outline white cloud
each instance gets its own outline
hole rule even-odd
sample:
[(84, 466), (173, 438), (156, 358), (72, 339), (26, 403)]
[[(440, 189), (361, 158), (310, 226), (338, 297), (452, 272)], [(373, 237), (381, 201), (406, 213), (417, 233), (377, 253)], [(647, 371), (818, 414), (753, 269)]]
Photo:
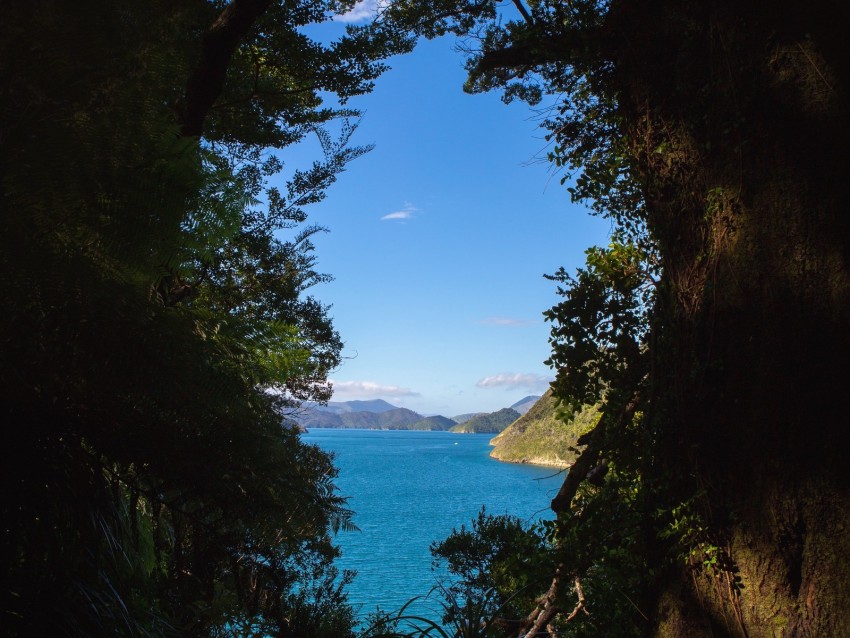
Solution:
[(511, 327), (528, 325), (536, 323), (536, 322), (532, 320), (501, 317), (490, 317), (477, 322), (481, 324), (500, 326), (509, 326)]
[(390, 385), (383, 385), (370, 381), (332, 381), (334, 400), (341, 400), (390, 397), (421, 396), (416, 392), (408, 388)]
[(491, 388), (502, 387), (508, 389), (515, 389), (524, 387), (537, 390), (545, 390), (553, 378), (544, 375), (515, 373), (503, 373), (480, 379), (475, 385), (480, 388)]
[(351, 23), (375, 19), (378, 9), (377, 4), (377, 0), (358, 0), (352, 9), (344, 14), (340, 15), (334, 17), (334, 21)]
[(385, 215), (380, 218), (381, 221), (396, 220), (404, 220), (411, 219), (418, 210), (416, 207), (409, 203), (406, 203), (402, 209)]
[(383, 216), (379, 219), (384, 220), (395, 220), (408, 219), (412, 216), (410, 211), (398, 211)]

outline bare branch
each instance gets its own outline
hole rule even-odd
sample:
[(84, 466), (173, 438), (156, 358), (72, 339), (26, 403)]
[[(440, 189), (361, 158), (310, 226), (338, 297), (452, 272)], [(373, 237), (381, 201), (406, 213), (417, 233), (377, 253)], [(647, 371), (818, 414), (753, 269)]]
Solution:
[(577, 575), (574, 580), (575, 590), (576, 588), (577, 601), (576, 606), (566, 619), (568, 622), (574, 619), (581, 610), (587, 615), (590, 615), (585, 606), (585, 598), (582, 587), (581, 580)]
[(561, 580), (561, 571), (564, 565), (559, 565), (553, 578), (549, 588), (544, 596), (540, 599), (536, 608), (526, 619), (525, 627), (531, 627), (524, 634), (528, 637), (534, 637), (543, 632), (543, 629), (549, 626), (554, 618), (560, 610), (555, 603), (560, 588)]

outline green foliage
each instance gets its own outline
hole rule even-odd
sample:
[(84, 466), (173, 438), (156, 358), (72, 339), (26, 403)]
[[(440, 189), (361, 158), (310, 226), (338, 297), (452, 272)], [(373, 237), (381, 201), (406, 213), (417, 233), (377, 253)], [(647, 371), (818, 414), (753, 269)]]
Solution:
[[(521, 621), (545, 594), (555, 573), (582, 573), (589, 615), (580, 615), (570, 622), (565, 621), (566, 613), (552, 623), (560, 636), (642, 636), (641, 616), (635, 605), (647, 578), (639, 540), (638, 490), (617, 478), (603, 489), (589, 488), (583, 490), (576, 507), (586, 522), (580, 525), (559, 526), (553, 520), (529, 525), (509, 516), (491, 516), (482, 510), (470, 526), (456, 530), (444, 541), (431, 545), (436, 564), (445, 565), (452, 577), (451, 584), (440, 591), (445, 601), (443, 622), (447, 627), (470, 626), (469, 619), (476, 618), (474, 635), (506, 635), (521, 629)], [(567, 611), (572, 609), (571, 592), (562, 592), (557, 604)]]
[(483, 508), (469, 527), (463, 526), (443, 541), (432, 544), (431, 549), (435, 567), (444, 565), (451, 576), (450, 584), (445, 589), (448, 600), (453, 602), (444, 618), (444, 622), (452, 622), (467, 611), (463, 605), (483, 605), (482, 616), (516, 617), (543, 585), (549, 564), (547, 553), (551, 548), (545, 541), (540, 528), (528, 526), (516, 517), (488, 515)]
[[(668, 541), (670, 545), (668, 552), (670, 558), (673, 562), (710, 575), (717, 575), (722, 571), (728, 574), (734, 573), (736, 569), (725, 547), (719, 543), (716, 533), (708, 522), (711, 517), (705, 512), (706, 502), (706, 493), (702, 491), (685, 500), (676, 502), (668, 508), (658, 507), (654, 514), (660, 528), (658, 533), (659, 537)], [(740, 584), (737, 578), (729, 578), (730, 585), (737, 588)]]
[[(300, 33), (302, 25), (329, 19), (344, 2), (271, 3), (237, 42), (221, 91), (202, 118), (203, 138), (185, 135), (190, 79), (201, 64), (203, 36), (220, 15), (222, 2), (17, 3), (7, 9), (0, 32), (0, 99), (0, 171), (4, 232), (0, 240), (0, 289), (8, 306), (0, 319), (2, 418), (7, 428), (0, 464), (4, 494), (0, 549), (7, 578), (2, 593), (2, 624), (7, 635), (232, 635), (253, 630), (304, 635), (348, 635), (354, 622), (343, 590), (349, 576), (336, 574), (332, 533), (352, 526), (344, 500), (335, 492), (332, 460), (282, 423), (281, 409), (305, 399), (327, 399), (327, 373), (338, 363), (341, 344), (324, 306), (306, 293), (328, 277), (318, 272), (304, 207), (319, 200), (345, 165), (368, 149), (349, 146), (354, 124), (345, 122), (336, 138), (322, 127), (337, 118), (357, 119), (354, 110), (322, 106), (323, 95), (335, 92), (341, 102), (369, 90), (386, 56), (409, 48), (409, 40), (379, 28), (352, 28), (339, 41), (322, 46)], [(281, 151), (310, 133), (318, 136), (325, 156), (308, 169), (290, 172), (285, 192), (268, 187), (268, 178), (284, 169)]]
[(579, 490), (571, 508), (571, 517), (553, 527), (553, 533), (558, 540), (562, 570), (581, 575), (589, 615), (578, 615), (566, 633), (571, 636), (644, 636), (647, 610), (642, 608), (646, 588), (652, 579), (652, 572), (647, 561), (647, 541), (644, 512), (647, 495), (643, 486), (632, 474), (612, 468), (608, 473), (605, 483), (598, 486), (585, 483)]
[(547, 364), (557, 369), (556, 394), (574, 407), (599, 402), (610, 387), (633, 387), (645, 369), (644, 354), (650, 332), (649, 319), (655, 291), (654, 269), (650, 266), (650, 256), (634, 244), (612, 242), (607, 249), (595, 247), (587, 250), (587, 266), (574, 277), (562, 269), (550, 278), (559, 283), (558, 292), (565, 299), (544, 314), (545, 318), (554, 324), (551, 333), (552, 354)]

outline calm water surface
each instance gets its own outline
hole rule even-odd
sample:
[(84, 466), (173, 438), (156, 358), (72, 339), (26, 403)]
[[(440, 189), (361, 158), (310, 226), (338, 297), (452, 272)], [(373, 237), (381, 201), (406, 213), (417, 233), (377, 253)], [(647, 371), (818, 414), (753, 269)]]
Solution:
[(388, 611), (397, 609), (415, 596), (428, 594), (441, 575), (431, 570), (430, 543), (444, 539), (453, 529), (469, 523), (484, 505), (491, 514), (511, 514), (527, 519), (551, 516), (548, 505), (564, 478), (549, 468), (502, 463), (489, 458), (489, 435), (453, 434), (442, 432), (389, 431), (333, 429), (312, 429), (303, 439), (334, 453), (340, 473), (337, 483), (342, 494), (350, 498), (349, 505), (356, 512), (355, 521), (361, 532), (340, 533), (336, 540), (344, 552), (339, 567), (358, 571), (350, 592), (350, 601), (360, 607), (362, 616), (378, 607)]

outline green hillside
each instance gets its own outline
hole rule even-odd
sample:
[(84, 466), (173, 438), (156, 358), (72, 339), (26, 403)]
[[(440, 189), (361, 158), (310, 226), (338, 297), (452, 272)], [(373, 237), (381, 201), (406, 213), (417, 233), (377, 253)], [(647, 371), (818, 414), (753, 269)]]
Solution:
[[(294, 419), (304, 428), (347, 428), (370, 429), (419, 429), (411, 425), (423, 420), (421, 415), (411, 410), (404, 408), (394, 408), (380, 412), (356, 411), (336, 413), (312, 408), (303, 409)], [(421, 429), (438, 429), (434, 427), (424, 427)]]
[(556, 418), (556, 401), (550, 390), (524, 415), (491, 440), (492, 450), (490, 456), (500, 461), (567, 467), (574, 461), (575, 455), (569, 448), (574, 447), (579, 436), (591, 428), (598, 418), (598, 409), (594, 406), (589, 406), (577, 413), (571, 420), (563, 421)]
[(411, 410), (404, 408), (396, 408), (379, 413), (367, 412), (354, 412), (340, 415), (344, 427), (353, 428), (378, 429), (407, 429), (413, 423), (417, 422), (421, 419), (421, 415)]
[(445, 431), (456, 425), (455, 420), (439, 415), (424, 418), (416, 422), (405, 428), (398, 428), (402, 429), (436, 431)]
[(510, 408), (504, 408), (496, 412), (481, 414), (470, 419), (451, 428), (450, 431), (456, 433), (499, 433), (520, 417), (520, 413)]

